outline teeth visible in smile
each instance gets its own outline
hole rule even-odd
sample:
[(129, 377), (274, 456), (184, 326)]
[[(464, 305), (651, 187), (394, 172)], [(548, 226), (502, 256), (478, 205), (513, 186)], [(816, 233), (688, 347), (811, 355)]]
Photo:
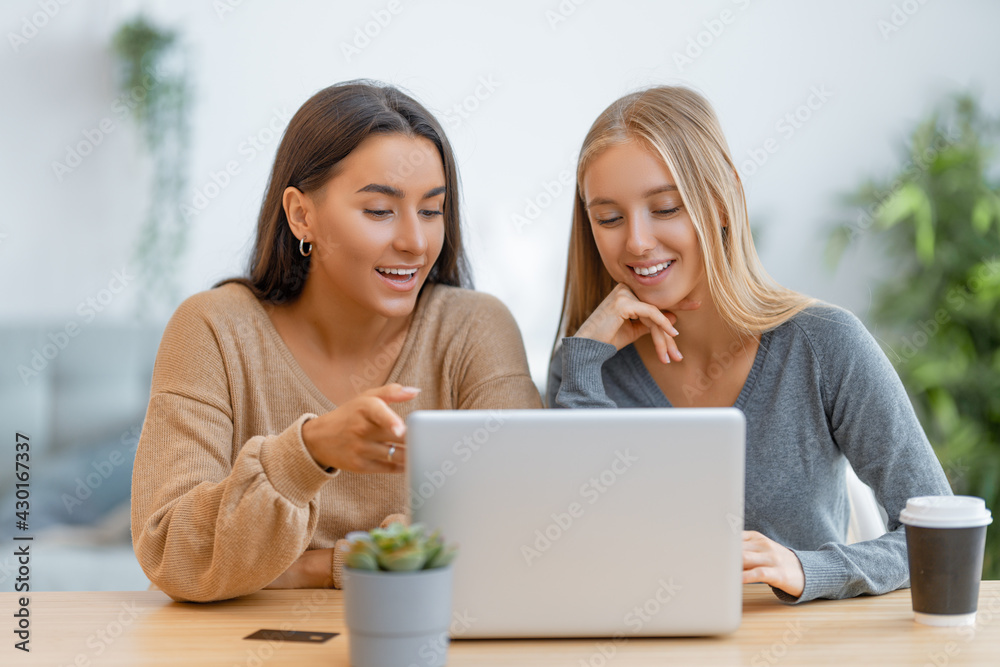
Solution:
[(409, 276), (417, 272), (418, 268), (404, 269), (399, 269), (376, 267), (376, 270), (381, 273), (393, 275), (398, 275)]
[(655, 265), (651, 267), (645, 268), (629, 267), (637, 274), (644, 276), (654, 275), (665, 269), (672, 264), (674, 260), (671, 260), (666, 262)]

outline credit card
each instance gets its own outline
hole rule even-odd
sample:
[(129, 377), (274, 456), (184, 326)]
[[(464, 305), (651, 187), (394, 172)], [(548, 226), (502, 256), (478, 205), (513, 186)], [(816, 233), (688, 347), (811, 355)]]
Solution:
[(306, 642), (309, 643), (323, 643), (334, 637), (340, 633), (316, 632), (285, 630), (261, 629), (245, 637), (244, 639), (276, 641)]

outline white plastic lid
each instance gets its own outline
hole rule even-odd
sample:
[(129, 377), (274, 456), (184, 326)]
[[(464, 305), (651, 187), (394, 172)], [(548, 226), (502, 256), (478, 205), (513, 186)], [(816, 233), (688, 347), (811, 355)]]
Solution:
[(917, 527), (934, 528), (956, 528), (985, 526), (992, 523), (991, 511), (986, 508), (984, 499), (972, 496), (923, 496), (908, 499), (906, 507), (900, 513), (899, 520), (904, 524)]

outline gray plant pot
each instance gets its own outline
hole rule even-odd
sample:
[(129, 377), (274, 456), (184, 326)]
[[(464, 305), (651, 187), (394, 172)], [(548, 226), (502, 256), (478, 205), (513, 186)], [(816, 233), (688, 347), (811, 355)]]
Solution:
[(345, 567), (343, 584), (351, 666), (356, 667), (438, 667), (445, 665), (449, 640), (448, 629), (451, 622), (452, 588), (452, 566), (441, 568), (411, 572), (371, 572)]

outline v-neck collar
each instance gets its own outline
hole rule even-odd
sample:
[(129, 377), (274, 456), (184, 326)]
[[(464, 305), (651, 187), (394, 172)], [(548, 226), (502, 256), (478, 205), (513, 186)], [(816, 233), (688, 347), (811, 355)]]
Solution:
[[(653, 378), (646, 367), (634, 345), (631, 344), (622, 349), (624, 359), (631, 371), (638, 387), (642, 388), (653, 407), (674, 407)], [(732, 407), (742, 410), (748, 401), (759, 376), (766, 358), (768, 348), (773, 330), (762, 333), (751, 369), (735, 402)]]
[[(305, 388), (326, 411), (331, 411), (337, 407), (314, 383), (298, 362), (277, 330), (261, 303), (246, 286), (241, 285), (254, 305), (263, 327), (268, 333), (273, 341), (276, 349), (292, 372)], [(436, 283), (425, 283), (418, 298), (410, 325), (396, 361), (389, 374), (385, 384), (396, 382), (406, 362), (423, 322), (423, 312)]]

